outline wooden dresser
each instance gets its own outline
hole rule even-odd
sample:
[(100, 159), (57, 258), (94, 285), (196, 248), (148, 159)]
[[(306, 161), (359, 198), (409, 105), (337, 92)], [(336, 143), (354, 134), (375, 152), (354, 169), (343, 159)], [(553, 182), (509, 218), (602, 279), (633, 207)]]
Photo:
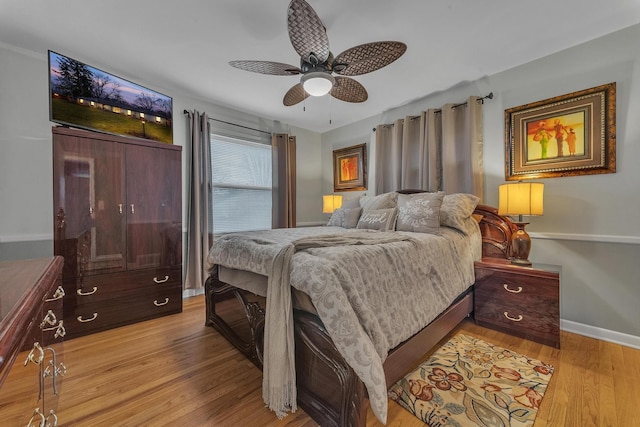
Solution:
[(182, 311), (182, 207), (181, 184), (181, 147), (173, 145), (62, 127), (53, 127), (54, 254), (64, 256), (63, 283), (65, 291), (64, 318), (69, 339), (132, 323)]
[(484, 258), (475, 264), (474, 318), (477, 324), (500, 330), (507, 333), (559, 348), (560, 344), (559, 326), (560, 280), (560, 266), (534, 264), (532, 268), (512, 265), (508, 259)]
[(64, 260), (60, 257), (53, 258), (0, 262), (0, 424), (8, 426), (34, 426), (57, 425), (57, 402), (66, 368), (63, 362), (62, 342), (65, 335), (65, 327), (62, 317), (64, 291), (61, 286), (61, 273)]

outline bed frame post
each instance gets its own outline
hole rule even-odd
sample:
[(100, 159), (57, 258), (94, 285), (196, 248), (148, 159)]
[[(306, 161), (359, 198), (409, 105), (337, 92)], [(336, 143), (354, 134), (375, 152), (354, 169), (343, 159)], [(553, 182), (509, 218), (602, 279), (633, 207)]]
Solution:
[[(263, 366), (264, 330), (265, 311), (259, 303), (254, 301), (248, 301), (245, 296), (246, 292), (226, 283), (220, 281), (218, 277), (218, 265), (212, 269), (211, 274), (205, 283), (205, 296), (206, 312), (205, 325), (211, 326), (223, 336), (261, 370)], [(231, 327), (216, 311), (216, 304), (225, 300), (233, 299), (234, 296), (244, 312), (244, 321), (248, 327), (248, 338), (244, 338)]]
[(334, 346), (323, 324), (317, 316), (301, 310), (294, 310), (297, 392), (299, 406), (317, 422), (322, 426), (341, 427), (347, 426), (364, 427), (366, 423), (367, 397), (365, 386)]

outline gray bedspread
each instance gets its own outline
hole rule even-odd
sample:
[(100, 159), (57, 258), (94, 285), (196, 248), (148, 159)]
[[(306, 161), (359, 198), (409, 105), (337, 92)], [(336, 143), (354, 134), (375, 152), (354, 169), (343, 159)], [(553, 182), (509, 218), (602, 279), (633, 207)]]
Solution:
[[(367, 387), (371, 408), (381, 422), (386, 423), (387, 399), (385, 377), (382, 365), (390, 350), (416, 333), (437, 317), (454, 299), (474, 282), (473, 262), (481, 257), (481, 236), (477, 223), (469, 217), (465, 233), (442, 226), (439, 235), (421, 233), (393, 232), (410, 236), (410, 240), (380, 244), (316, 247), (297, 251), (292, 257), (289, 269), (291, 286), (308, 294), (336, 347)], [(305, 238), (363, 231), (324, 226), (228, 234), (216, 240), (207, 259), (208, 270), (215, 264), (269, 276), (273, 267), (273, 260), (280, 251), (294, 241)]]

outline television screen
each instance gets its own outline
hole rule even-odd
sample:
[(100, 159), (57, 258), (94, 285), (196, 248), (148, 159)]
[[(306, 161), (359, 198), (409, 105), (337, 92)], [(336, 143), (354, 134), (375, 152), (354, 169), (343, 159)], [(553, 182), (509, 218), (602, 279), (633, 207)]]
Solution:
[(60, 124), (119, 135), (137, 137), (169, 144), (173, 143), (172, 128), (172, 98), (151, 90), (50, 50), (49, 53), (50, 121)]

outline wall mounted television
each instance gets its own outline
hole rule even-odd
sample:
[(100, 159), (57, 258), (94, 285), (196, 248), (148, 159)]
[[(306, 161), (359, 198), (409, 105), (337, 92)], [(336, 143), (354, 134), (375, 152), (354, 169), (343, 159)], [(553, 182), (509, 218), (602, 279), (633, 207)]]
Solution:
[(49, 50), (48, 55), (49, 68), (50, 114), (50, 121), (63, 125), (125, 136), (135, 137), (169, 144), (173, 144), (172, 119), (172, 98), (93, 67), (76, 60)]

